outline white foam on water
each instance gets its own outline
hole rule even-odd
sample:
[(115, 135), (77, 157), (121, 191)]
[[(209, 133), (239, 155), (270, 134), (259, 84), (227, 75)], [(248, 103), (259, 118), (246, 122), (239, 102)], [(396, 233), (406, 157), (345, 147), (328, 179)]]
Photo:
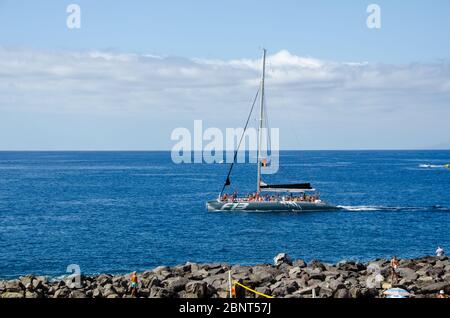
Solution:
[(349, 211), (376, 211), (384, 209), (382, 208), (384, 207), (376, 206), (367, 206), (361, 205), (363, 206), (337, 206), (340, 208)]
[(390, 207), (386, 206), (370, 206), (362, 205), (360, 206), (337, 206), (340, 208), (344, 210), (352, 212), (363, 211), (407, 211), (411, 212), (416, 211), (450, 211), (450, 207), (440, 206), (439, 205), (433, 206), (420, 207), (406, 206), (403, 207), (401, 206)]
[(419, 167), (422, 168), (443, 168), (443, 165), (439, 165), (427, 164), (420, 164)]

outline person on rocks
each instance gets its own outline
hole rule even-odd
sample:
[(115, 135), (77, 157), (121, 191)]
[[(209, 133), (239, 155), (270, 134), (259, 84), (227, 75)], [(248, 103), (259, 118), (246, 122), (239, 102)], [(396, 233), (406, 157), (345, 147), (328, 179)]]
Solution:
[(440, 291), (437, 296), (437, 298), (438, 298), (442, 299), (447, 298), (445, 294), (444, 290), (440, 290)]
[(438, 246), (437, 250), (435, 252), (437, 257), (440, 257), (445, 255), (444, 249), (442, 247)]
[(133, 297), (137, 297), (138, 281), (138, 279), (136, 271), (134, 271), (131, 275), (131, 279), (130, 277), (131, 283), (131, 296)]
[[(244, 288), (239, 285), (235, 284), (234, 287), (234, 297), (237, 298), (246, 298), (246, 293)], [(243, 280), (241, 279), (239, 279), (238, 282), (239, 284), (243, 284)]]
[(397, 257), (395, 256), (393, 256), (390, 262), (391, 270), (391, 283), (392, 285), (397, 282), (398, 277), (397, 275), (397, 271), (399, 263)]

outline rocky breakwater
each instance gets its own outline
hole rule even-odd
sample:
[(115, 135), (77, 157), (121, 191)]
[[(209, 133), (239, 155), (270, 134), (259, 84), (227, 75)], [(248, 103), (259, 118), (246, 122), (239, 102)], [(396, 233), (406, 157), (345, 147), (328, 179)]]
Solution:
[[(450, 260), (446, 257), (426, 257), (415, 259), (399, 259), (398, 281), (392, 286), (390, 282), (391, 271), (388, 260), (380, 259), (367, 263), (345, 261), (334, 264), (327, 264), (317, 261), (307, 263), (301, 260), (292, 261), (287, 254), (279, 254), (275, 259), (275, 264), (248, 266), (221, 264), (205, 264), (187, 263), (183, 265), (170, 267), (162, 266), (138, 274), (138, 297), (149, 298), (225, 298), (229, 296), (228, 271), (231, 270), (232, 278), (259, 292), (276, 297), (303, 298), (317, 297), (322, 298), (369, 298), (384, 297), (383, 292), (390, 287), (401, 287), (411, 293), (411, 297), (420, 298), (435, 297), (443, 289), (446, 294), (450, 294)], [(0, 298), (131, 298), (130, 275), (114, 275), (102, 274), (95, 276), (80, 276), (77, 284), (73, 277), (53, 280), (40, 276), (27, 275), (17, 279), (0, 281)], [(262, 297), (236, 287), (236, 295), (243, 297)]]

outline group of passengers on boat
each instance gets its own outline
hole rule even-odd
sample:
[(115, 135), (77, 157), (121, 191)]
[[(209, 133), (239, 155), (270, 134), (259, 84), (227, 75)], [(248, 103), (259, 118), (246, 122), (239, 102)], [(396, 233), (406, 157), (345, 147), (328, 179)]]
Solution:
[(316, 203), (321, 202), (319, 195), (315, 194), (316, 195), (308, 195), (305, 193), (298, 195), (294, 195), (292, 194), (284, 196), (277, 195), (263, 195), (256, 193), (251, 193), (244, 197), (238, 197), (237, 191), (232, 194), (228, 194), (226, 193), (221, 196), (220, 201), (223, 202), (237, 203), (240, 202), (281, 202), (279, 201), (288, 202), (309, 202)]

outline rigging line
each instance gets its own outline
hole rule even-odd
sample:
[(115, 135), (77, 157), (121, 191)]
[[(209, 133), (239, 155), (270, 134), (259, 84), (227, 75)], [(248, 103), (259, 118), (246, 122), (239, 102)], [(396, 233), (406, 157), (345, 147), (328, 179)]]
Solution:
[[(267, 139), (267, 144), (266, 155), (269, 156), (269, 149), (271, 152), (272, 147), (271, 146), (271, 138), (269, 122), (268, 110), (268, 106), (266, 96), (265, 94), (264, 99), (264, 112), (266, 129)], [(268, 73), (271, 66), (271, 64), (269, 61), (267, 64), (267, 67)]]
[(226, 186), (230, 184), (229, 182), (229, 178), (235, 162), (237, 157), (238, 152), (244, 136), (253, 111), (255, 105), (260, 91), (260, 87), (259, 87), (253, 100), (253, 101), (250, 112), (245, 124), (244, 130), (242, 134), (239, 142), (234, 154), (233, 161), (228, 172), (227, 177), (220, 193), (219, 197), (221, 197)]
[(269, 122), (267, 112), (267, 105), (266, 98), (264, 98), (264, 105), (265, 105), (264, 109), (265, 123), (267, 138), (267, 145), (266, 154), (268, 155), (270, 149), (271, 152), (271, 139)]

